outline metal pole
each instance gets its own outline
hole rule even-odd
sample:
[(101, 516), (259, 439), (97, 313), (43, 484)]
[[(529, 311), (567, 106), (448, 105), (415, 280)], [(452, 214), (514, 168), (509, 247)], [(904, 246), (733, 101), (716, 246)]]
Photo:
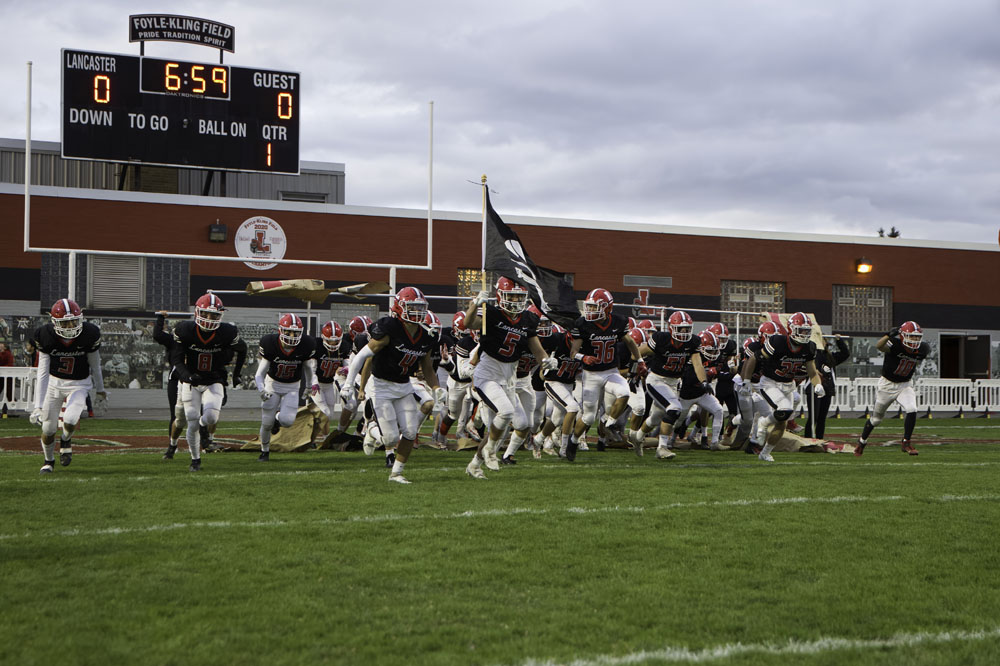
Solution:
[(427, 234), (427, 268), (432, 269), (433, 225), (433, 135), (434, 111), (434, 101), (429, 101), (429, 136), (428, 159), (428, 201)]
[(24, 183), (24, 251), (27, 252), (30, 245), (30, 193), (31, 171), (31, 113), (32, 91), (32, 62), (28, 60), (27, 65), (26, 104), (26, 127), (25, 150)]
[(67, 299), (76, 300), (76, 262), (77, 256), (76, 252), (70, 252), (68, 256), (68, 269), (67, 292)]

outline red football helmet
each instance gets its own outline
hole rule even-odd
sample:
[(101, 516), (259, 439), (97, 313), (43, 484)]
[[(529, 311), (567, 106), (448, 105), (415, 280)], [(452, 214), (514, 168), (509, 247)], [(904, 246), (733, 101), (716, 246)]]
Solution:
[(391, 314), (403, 321), (419, 324), (423, 324), (427, 313), (427, 302), (421, 290), (414, 287), (404, 287), (396, 294), (393, 305), (391, 307)]
[(452, 319), (452, 328), (455, 333), (459, 333), (466, 332), (465, 321), (466, 317), (464, 311), (456, 312)]
[(210, 293), (206, 293), (197, 300), (195, 304), (195, 321), (198, 327), (207, 331), (219, 329), (223, 315), (224, 307), (220, 298), (214, 294)]
[(610, 292), (602, 288), (598, 288), (589, 292), (584, 302), (584, 316), (587, 321), (602, 321), (611, 315), (613, 304), (613, 297)]
[(725, 347), (729, 340), (729, 329), (724, 323), (718, 322), (711, 325), (707, 330), (708, 330), (715, 334), (718, 341), (719, 347), (721, 349)]
[(718, 340), (715, 334), (711, 330), (707, 329), (699, 333), (699, 346), (698, 350), (703, 359), (710, 361), (716, 360), (719, 356), (720, 352)]
[(56, 334), (63, 338), (70, 339), (76, 338), (81, 333), (83, 326), (83, 318), (82, 311), (78, 304), (74, 301), (69, 299), (60, 299), (54, 304), (50, 310), (51, 320)]
[(802, 312), (796, 312), (789, 317), (787, 321), (787, 327), (790, 338), (795, 342), (801, 345), (809, 342), (813, 326), (809, 316)]
[(646, 340), (646, 333), (644, 329), (638, 327), (634, 327), (629, 331), (629, 335), (638, 346), (642, 345)]
[(292, 347), (296, 346), (300, 343), (303, 333), (304, 327), (301, 319), (298, 315), (291, 313), (281, 314), (278, 322), (279, 336), (279, 340), (287, 346)]
[(540, 319), (537, 328), (537, 335), (540, 337), (549, 337), (552, 333), (552, 328), (553, 324), (546, 314), (533, 304), (528, 306), (528, 311), (534, 314)]
[(369, 329), (369, 325), (365, 320), (366, 318), (362, 316), (355, 316), (349, 321), (348, 328), (348, 334), (353, 341), (358, 334), (367, 334)]
[(440, 337), (442, 326), (439, 317), (431, 311), (427, 311), (422, 326), (434, 337)]
[(667, 323), (672, 339), (681, 342), (687, 342), (692, 338), (693, 322), (692, 318), (685, 311), (675, 311), (670, 316)]
[(638, 322), (638, 327), (644, 329), (646, 332), (648, 334), (656, 330), (656, 326), (650, 319), (644, 319)]
[(343, 328), (336, 322), (331, 320), (324, 323), (321, 329), (321, 335), (324, 347), (331, 352), (337, 351), (341, 346), (343, 334)]
[(627, 320), (627, 329), (630, 330), (637, 327), (638, 326), (638, 322), (635, 318), (630, 316)]
[(509, 314), (516, 315), (524, 311), (528, 306), (528, 291), (524, 288), (509, 278), (505, 277), (500, 277), (497, 281), (495, 289), (498, 307)]
[(922, 329), (915, 321), (907, 321), (900, 326), (900, 335), (903, 345), (908, 348), (916, 350), (920, 347), (923, 334)]
[(566, 333), (566, 329), (559, 325), (553, 322), (552, 325), (552, 333), (557, 334), (562, 334)]
[(762, 344), (773, 335), (777, 334), (778, 331), (777, 326), (773, 321), (765, 321), (758, 327), (758, 341)]

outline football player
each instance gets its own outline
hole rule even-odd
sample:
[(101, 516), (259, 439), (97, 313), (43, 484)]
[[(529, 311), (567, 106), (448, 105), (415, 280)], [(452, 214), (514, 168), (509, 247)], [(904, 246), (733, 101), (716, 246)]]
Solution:
[[(575, 379), (582, 363), (575, 359), (575, 354), (571, 353), (572, 339), (564, 329), (553, 325), (551, 335), (543, 339), (543, 347), (557, 362), (556, 368), (543, 373), (545, 394), (552, 407), (551, 412), (540, 431), (535, 437), (535, 445), (550, 455), (564, 455), (579, 411), (579, 402), (575, 395)], [(558, 449), (545, 441), (559, 428), (561, 443)]]
[[(345, 340), (342, 327), (335, 321), (331, 320), (324, 323), (320, 329), (320, 340), (314, 343), (314, 358), (316, 365), (314, 382), (311, 387), (310, 398), (321, 412), (327, 417), (329, 423), (333, 423), (335, 433), (340, 431), (341, 402), (339, 396), (340, 387), (336, 380), (341, 367), (346, 364), (350, 346), (344, 344)], [(327, 441), (333, 438), (326, 438), (322, 446), (327, 446)]]
[[(446, 383), (448, 392), (447, 413), (443, 415), (435, 434), (440, 444), (444, 444), (449, 430), (455, 422), (459, 421), (457, 436), (461, 437), (464, 433), (469, 407), (466, 399), (471, 382), (471, 369), (468, 362), (477, 344), (474, 336), (465, 328), (465, 314), (462, 310), (453, 316), (452, 325), (453, 339), (457, 338), (449, 350), (452, 361), (452, 366)], [(461, 419), (464, 410), (466, 419)]]
[(708, 382), (703, 360), (699, 352), (700, 339), (693, 335), (693, 321), (688, 313), (675, 310), (668, 319), (666, 331), (653, 331), (639, 351), (650, 359), (649, 373), (646, 377), (646, 391), (652, 398), (649, 414), (638, 429), (633, 430), (630, 436), (636, 454), (641, 456), (643, 444), (648, 433), (659, 425), (659, 435), (656, 457), (660, 459), (672, 459), (676, 455), (669, 449), (673, 425), (663, 419), (670, 410), (680, 412), (680, 402), (676, 391), (686, 366), (690, 365), (700, 383)]
[[(907, 321), (897, 328), (891, 329), (876, 343), (876, 347), (884, 354), (881, 376), (878, 383), (875, 404), (856, 446), (855, 456), (861, 456), (873, 429), (881, 422), (886, 411), (893, 402), (897, 402), (905, 414), (902, 451), (911, 455), (918, 455), (918, 451), (910, 444), (917, 417), (916, 395), (911, 382), (914, 371), (927, 356), (930, 351), (930, 345), (923, 341), (923, 330), (915, 321)], [(817, 397), (823, 397), (817, 392)]]
[(306, 336), (301, 318), (292, 312), (280, 315), (278, 322), (278, 332), (265, 335), (260, 340), (258, 368), (254, 378), (257, 389), (260, 394), (262, 419), (259, 434), (261, 453), (257, 461), (269, 461), (269, 445), (272, 434), (276, 434), (281, 427), (290, 427), (294, 422), (297, 414), (300, 383), (304, 377), (307, 386), (312, 386), (316, 363), (314, 356), (316, 342), (312, 336)]
[(638, 347), (628, 334), (626, 316), (612, 312), (613, 298), (610, 292), (601, 288), (591, 290), (584, 302), (584, 313), (574, 324), (571, 334), (573, 340), (571, 349), (575, 358), (583, 363), (581, 409), (567, 447), (566, 458), (572, 462), (575, 458), (580, 439), (589, 429), (596, 419), (599, 403), (607, 393), (614, 401), (605, 411), (604, 428), (612, 427), (627, 405), (630, 393), (628, 382), (619, 372), (618, 343), (623, 340), (637, 366), (640, 374), (644, 374), (646, 368)]
[(53, 473), (55, 461), (54, 441), (61, 411), (65, 405), (59, 452), (61, 466), (70, 465), (72, 458), (72, 435), (86, 406), (89, 392), (93, 387), (101, 399), (106, 399), (99, 352), (101, 333), (97, 326), (83, 320), (82, 310), (75, 301), (66, 298), (56, 301), (50, 310), (50, 322), (34, 330), (33, 345), (38, 353), (34, 409), (30, 417), (30, 423), (42, 426), (41, 442), (44, 463), (39, 474)]
[[(524, 352), (528, 350), (545, 370), (552, 370), (557, 364), (555, 360), (547, 356), (537, 335), (538, 317), (528, 310), (528, 291), (507, 277), (500, 277), (495, 286), (496, 305), (490, 302), (489, 292), (480, 292), (473, 300), (465, 312), (466, 326), (471, 329), (482, 328), (480, 335), (479, 360), (473, 372), (473, 389), (490, 413), (486, 442), (481, 441), (465, 472), (476, 479), (486, 479), (481, 467), (483, 462), (492, 470), (500, 469), (495, 452), (508, 426), (512, 429), (511, 444), (516, 450), (529, 434), (530, 423), (521, 403), (514, 394), (513, 387), (517, 365)], [(483, 306), (483, 317), (477, 310)]]
[(809, 411), (809, 416), (805, 426), (805, 437), (810, 438), (815, 434), (816, 438), (820, 439), (824, 437), (826, 419), (832, 399), (836, 392), (836, 381), (835, 367), (850, 357), (850, 350), (840, 334), (834, 336), (835, 349), (831, 349), (829, 342), (826, 349), (817, 349), (816, 366), (821, 376), (826, 395), (821, 398), (812, 397), (811, 384), (807, 384), (805, 398), (810, 402)]
[[(719, 442), (723, 420), (722, 404), (713, 395), (710, 382), (716, 374), (715, 364), (720, 354), (720, 346), (717, 338), (711, 330), (704, 330), (697, 337), (698, 343), (698, 354), (702, 363), (707, 365), (703, 369), (709, 381), (702, 381), (697, 373), (694, 358), (690, 359), (684, 369), (677, 395), (677, 409), (671, 408), (664, 417), (664, 422), (673, 426), (681, 415), (685, 414), (695, 407), (699, 408), (712, 419), (711, 435), (709, 447), (712, 451), (721, 449)], [(707, 432), (708, 426), (706, 421), (705, 429)]]
[[(171, 363), (178, 375), (178, 398), (182, 404), (187, 426), (186, 436), (191, 456), (190, 471), (199, 471), (201, 467), (201, 426), (214, 430), (218, 421), (224, 397), (224, 385), (227, 379), (226, 365), (240, 349), (242, 345), (236, 325), (222, 322), (224, 307), (218, 295), (208, 293), (196, 300), (194, 319), (180, 322), (174, 327), (171, 351)], [(164, 458), (173, 458), (177, 443), (172, 442)]]
[[(630, 395), (628, 399), (628, 405), (630, 412), (628, 423), (629, 433), (640, 429), (645, 416), (647, 401), (645, 386), (645, 373), (639, 373), (638, 364), (632, 361), (622, 354), (620, 370), (627, 376), (630, 389)], [(647, 329), (636, 327), (628, 333), (641, 351), (642, 345), (647, 342)], [(641, 451), (641, 445), (635, 448), (637, 452)]]
[(427, 312), (427, 302), (420, 290), (414, 287), (403, 287), (396, 295), (390, 307), (390, 316), (379, 319), (370, 329), (370, 342), (353, 358), (341, 397), (346, 401), (354, 400), (354, 381), (360, 372), (362, 389), (358, 393), (358, 400), (364, 400), (366, 391), (370, 391), (372, 408), (380, 429), (382, 441), (386, 449), (397, 448), (388, 481), (404, 484), (411, 483), (402, 474), (416, 438), (421, 417), (410, 379), (418, 369), (422, 370), (426, 382), (432, 390), (435, 403), (447, 400), (447, 391), (438, 385), (431, 357), (432, 350), (439, 345), (439, 339), (424, 328)]
[[(785, 432), (786, 423), (793, 413), (795, 385), (794, 378), (804, 368), (813, 387), (814, 394), (820, 398), (826, 394), (815, 366), (815, 345), (810, 339), (813, 324), (806, 313), (796, 312), (787, 319), (787, 335), (775, 334), (766, 339), (759, 356), (761, 375), (759, 390), (769, 409), (763, 420), (763, 426), (772, 428), (758, 456), (762, 461), (773, 462), (772, 451)], [(745, 362), (741, 371), (741, 386), (747, 386), (758, 365), (758, 355), (751, 355)]]
[(173, 344), (173, 334), (166, 330), (166, 323), (167, 311), (158, 311), (153, 333), (154, 340), (165, 348), (166, 354), (166, 360), (170, 368), (168, 375), (167, 394), (170, 412), (168, 430), (169, 443), (166, 451), (163, 455), (164, 459), (172, 459), (181, 435), (185, 428), (186, 421), (184, 419), (183, 406), (178, 400), (178, 394), (179, 376), (171, 361), (171, 355)]

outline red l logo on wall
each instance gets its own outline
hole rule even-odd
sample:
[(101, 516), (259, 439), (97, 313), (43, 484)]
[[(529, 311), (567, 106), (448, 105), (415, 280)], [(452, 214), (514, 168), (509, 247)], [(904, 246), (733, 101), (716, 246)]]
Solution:
[(638, 291), (638, 297), (634, 299), (633, 304), (638, 307), (633, 309), (635, 316), (653, 316), (656, 314), (656, 310), (645, 307), (642, 306), (648, 306), (649, 289), (640, 289)]

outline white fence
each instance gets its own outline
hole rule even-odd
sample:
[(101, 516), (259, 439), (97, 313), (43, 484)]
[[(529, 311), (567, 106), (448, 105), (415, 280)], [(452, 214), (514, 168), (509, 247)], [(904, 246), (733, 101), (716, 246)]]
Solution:
[[(919, 409), (925, 412), (929, 407), (932, 412), (1000, 412), (1000, 379), (980, 380), (923, 378), (914, 381)], [(35, 378), (35, 369), (22, 367), (0, 367), (0, 405), (6, 405), (9, 411), (30, 412), (33, 406)], [(837, 378), (836, 383), (836, 394), (831, 403), (830, 411), (853, 412), (862, 412), (874, 406), (878, 378), (863, 378), (849, 379)], [(162, 407), (164, 391), (160, 390), (128, 390), (128, 407)], [(255, 398), (255, 391), (236, 391), (237, 395), (244, 393)], [(255, 400), (248, 397), (246, 406), (257, 406)], [(138, 394), (148, 394), (148, 404), (144, 402), (145, 397)]]

